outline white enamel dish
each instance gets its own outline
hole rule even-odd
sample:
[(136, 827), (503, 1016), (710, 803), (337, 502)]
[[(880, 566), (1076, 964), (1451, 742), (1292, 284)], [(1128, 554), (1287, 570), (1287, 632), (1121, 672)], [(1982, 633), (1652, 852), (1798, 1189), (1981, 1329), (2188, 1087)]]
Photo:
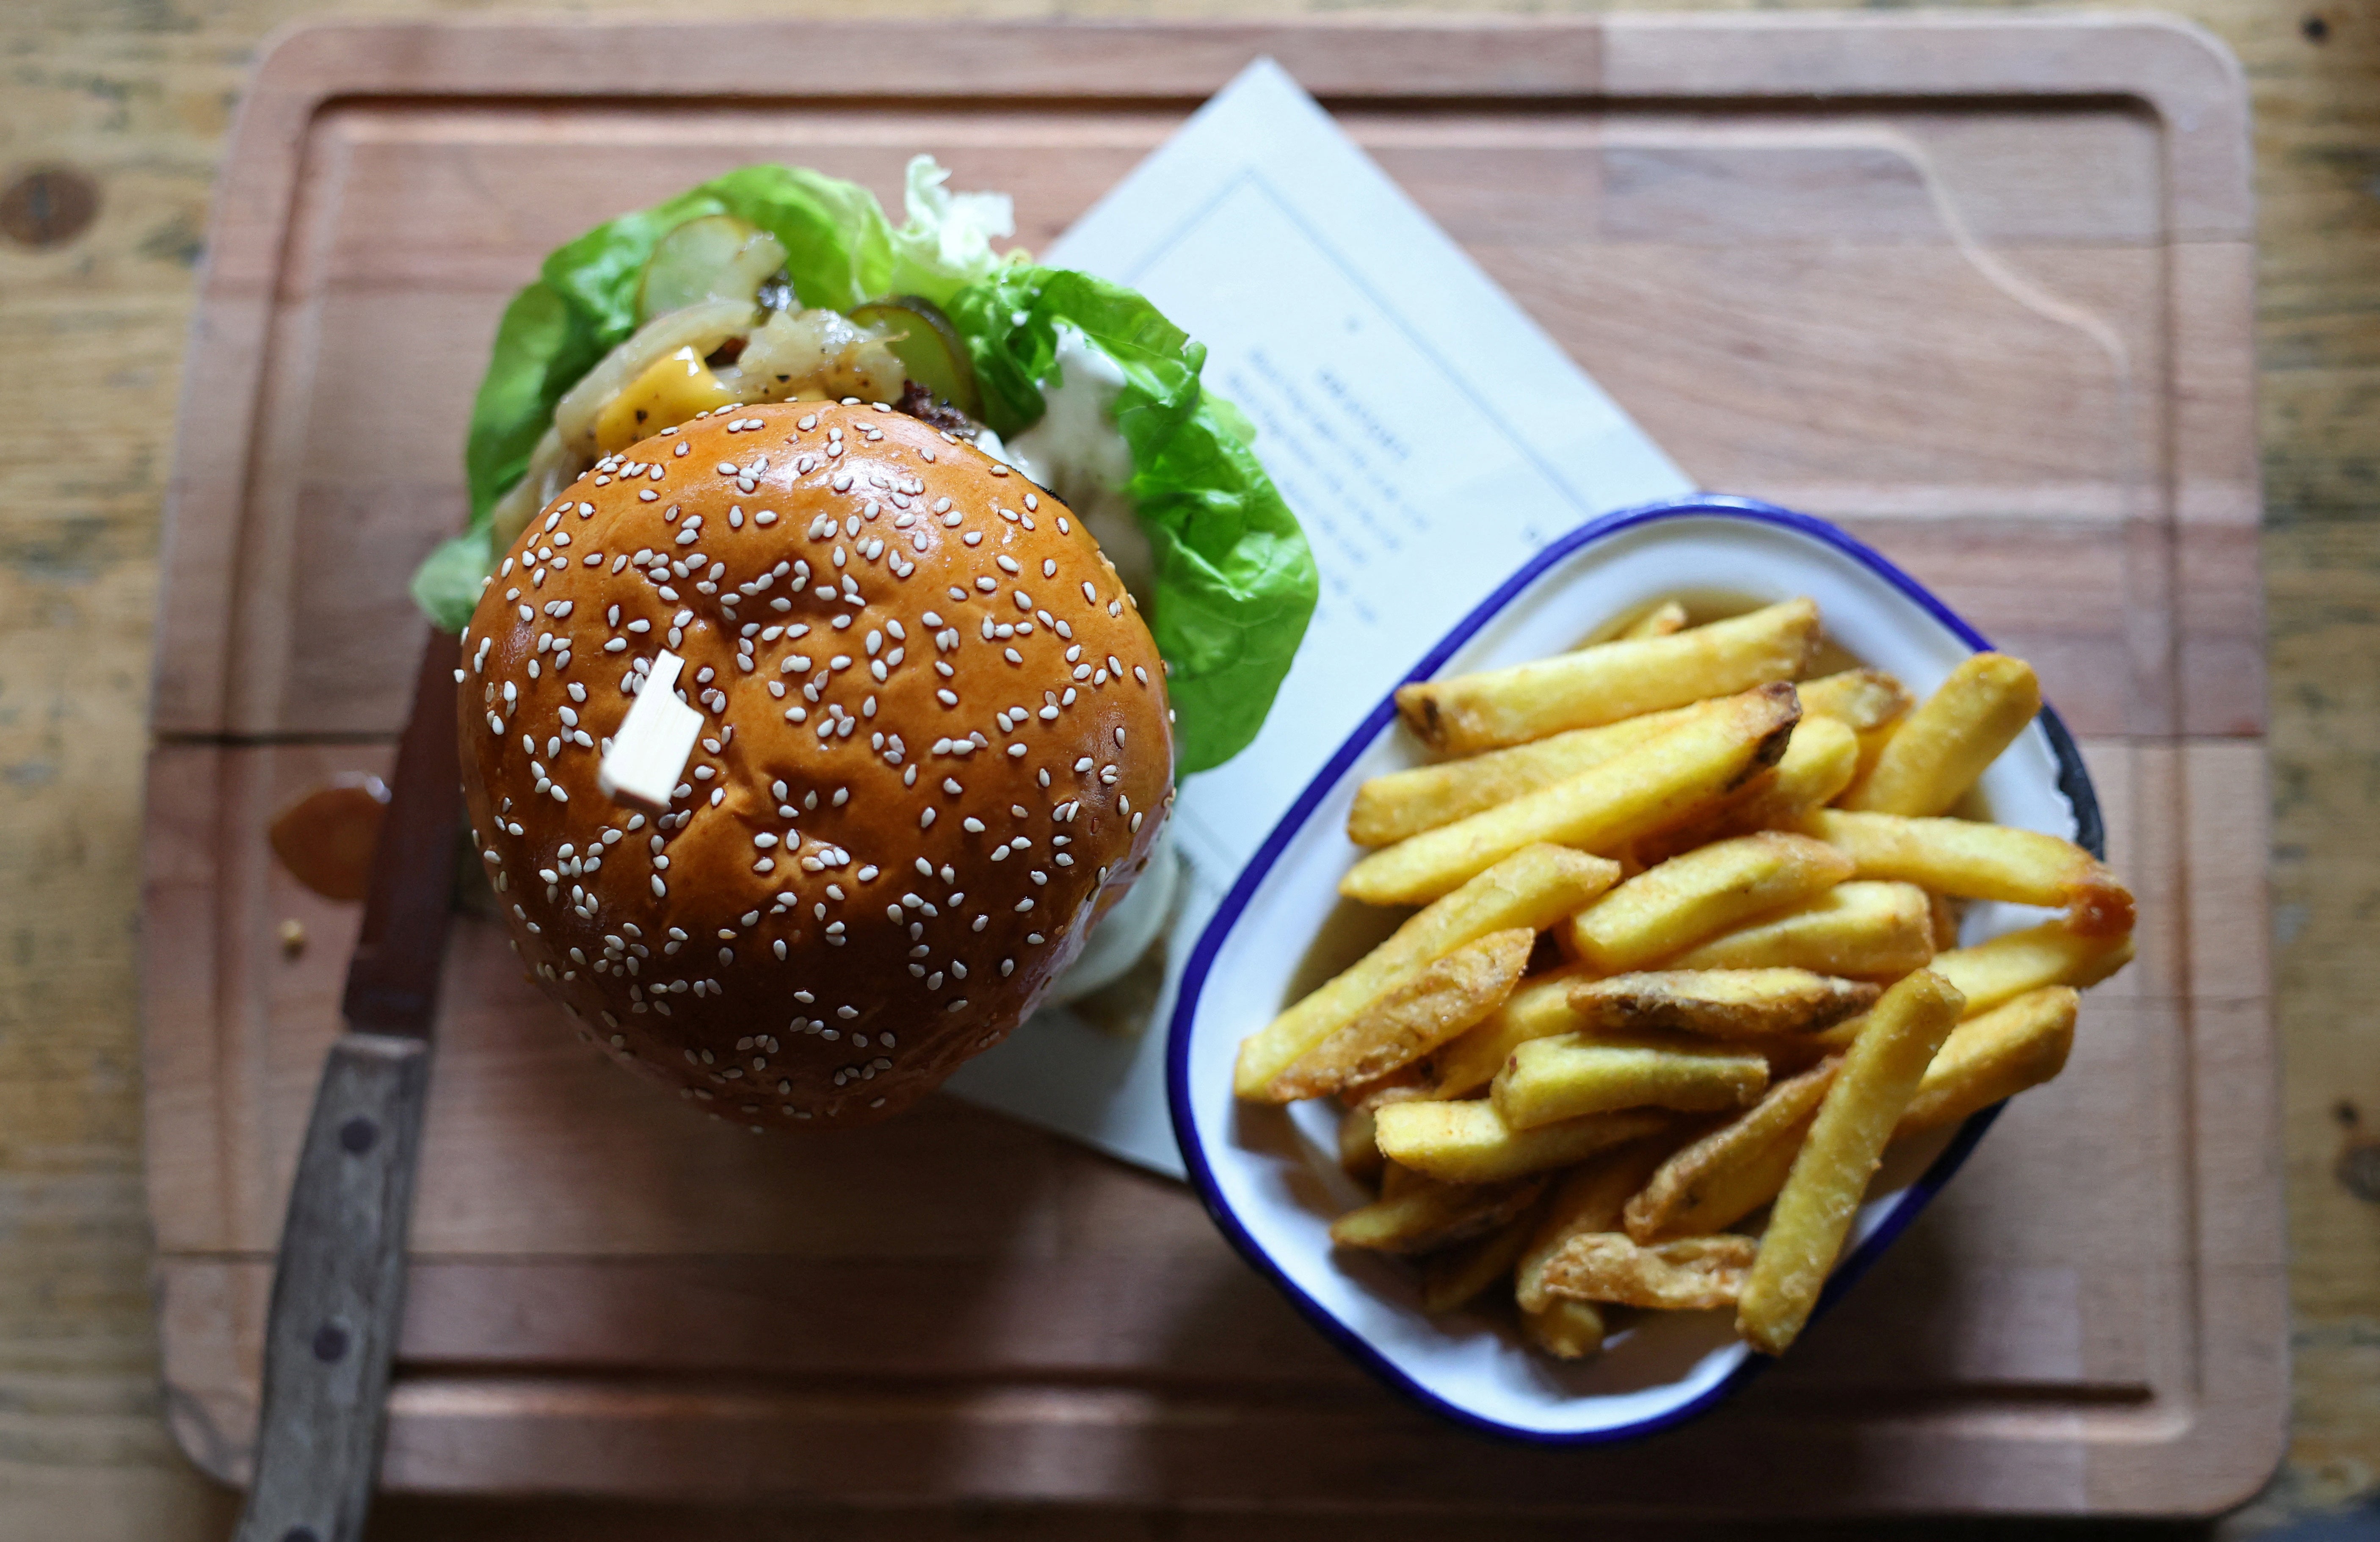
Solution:
[[(1170, 1028), (1168, 1075), (1172, 1115), (1192, 1182), (1221, 1231), (1325, 1335), (1387, 1383), (1433, 1411), (1476, 1429), (1541, 1444), (1585, 1444), (1640, 1437), (1700, 1414), (1744, 1382), (1764, 1363), (1733, 1338), (1730, 1313), (1633, 1314), (1596, 1360), (1565, 1366), (1526, 1349), (1504, 1315), (1487, 1308), (1432, 1320), (1419, 1310), (1417, 1271), (1405, 1260), (1332, 1249), (1330, 1220), (1365, 1198), (1336, 1166), (1334, 1106), (1322, 1099), (1283, 1110), (1240, 1104), (1231, 1091), (1237, 1044), (1313, 982), (1300, 976), (1326, 920), (1343, 911), (1335, 884), (1361, 853), (1344, 835), (1345, 816), (1361, 781), (1422, 759), (1384, 699), (1320, 771), (1249, 863), (1193, 950)], [(1806, 594), (1818, 601), (1828, 637), (1861, 662), (1891, 670), (1922, 698), (1985, 639), (1907, 575), (1825, 521), (1749, 501), (1705, 496), (1603, 516), (1554, 541), (1469, 614), (1412, 670), (1413, 681), (1518, 662), (1564, 650), (1609, 619), (1676, 592), (1719, 591), (1768, 601)], [(2100, 815), (2078, 751), (2056, 714), (2047, 709), (1985, 775), (1983, 801), (1996, 821), (2062, 835), (2101, 853)], [(1986, 1110), (1958, 1129), (1893, 1148), (1869, 1192), (1846, 1254), (1819, 1306), (1823, 1313), (1949, 1180), (1997, 1113)], [(1968, 944), (2041, 918), (2020, 906), (1975, 905), (1962, 924)]]

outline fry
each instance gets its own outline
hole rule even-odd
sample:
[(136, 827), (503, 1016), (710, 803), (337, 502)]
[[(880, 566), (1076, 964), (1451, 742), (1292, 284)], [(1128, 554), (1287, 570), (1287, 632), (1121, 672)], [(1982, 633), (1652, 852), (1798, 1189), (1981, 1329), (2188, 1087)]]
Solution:
[(1811, 718), (1805, 712), (1778, 765), (1776, 783), (1744, 810), (1745, 819), (1779, 821), (1830, 802), (1849, 786), (1857, 770), (1858, 736), (1833, 718)]
[(2070, 1050), (2080, 996), (2070, 987), (2044, 987), (1960, 1023), (1937, 1053), (1895, 1131), (1895, 1139), (1958, 1123), (1976, 1111), (2054, 1078), (2062, 1070)]
[(1545, 1288), (1553, 1295), (1670, 1310), (1713, 1309), (1736, 1305), (1755, 1263), (1757, 1245), (1750, 1237), (1729, 1234), (1682, 1238), (1645, 1248), (1619, 1232), (1580, 1234), (1567, 1241), (1545, 1267)]
[(1473, 1186), (1423, 1181), (1409, 1184), (1395, 1194), (1342, 1214), (1330, 1226), (1334, 1245), (1397, 1254), (1425, 1253), (1483, 1234), (1521, 1217), (1543, 1192), (1545, 1179), (1532, 1178), (1521, 1182)]
[(1583, 966), (1573, 965), (1523, 980), (1500, 1008), (1439, 1050), (1433, 1062), (1434, 1081), (1429, 1096), (1440, 1099), (1461, 1098), (1487, 1086), (1509, 1058), (1513, 1048), (1530, 1039), (1579, 1031), (1586, 1026), (1585, 1017), (1571, 1004), (1572, 990), (1592, 977)]
[(2084, 936), (2107, 937), (2131, 931), (2134, 917), (2133, 897), (2112, 871), (2077, 844), (2046, 833), (1972, 820), (1819, 809), (1805, 821), (1809, 833), (1845, 852), (1856, 863), (1860, 878), (1908, 880), (1937, 892), (1963, 898), (1996, 900), (2070, 910), (2069, 926)]
[(1606, 1330), (1603, 1315), (1592, 1302), (1565, 1298), (1549, 1298), (1544, 1306), (1535, 1310), (1523, 1309), (1520, 1322), (1526, 1340), (1539, 1350), (1558, 1359), (1571, 1360), (1586, 1358), (1599, 1353), (1604, 1342)]
[(1755, 779), (1719, 809), (1699, 820), (1639, 843), (1635, 855), (1648, 866), (1716, 841), (1768, 829), (1791, 829), (1850, 785), (1859, 770), (1857, 735), (1836, 721), (1805, 715), (1794, 729), (1783, 756), (1767, 779)]
[(1515, 1297), (1524, 1312), (1542, 1311), (1554, 1299), (1544, 1290), (1544, 1266), (1571, 1236), (1618, 1230), (1625, 1204), (1661, 1162), (1668, 1141), (1657, 1137), (1635, 1141), (1601, 1154), (1561, 1175), (1533, 1220), (1533, 1228), (1516, 1269)]
[(1925, 965), (1933, 953), (1930, 904), (1924, 891), (1905, 883), (1853, 880), (1840, 884), (1800, 910), (1738, 929), (1694, 947), (1668, 963), (1671, 969), (1706, 969), (1793, 967), (1853, 978), (1890, 980)]
[(1560, 734), (1509, 748), (1373, 777), (1360, 785), (1349, 813), (1346, 833), (1359, 845), (1384, 846), (1548, 786), (1650, 741), (1691, 718), (1696, 709), (1685, 707)]
[(1633, 1108), (1660, 1107), (1689, 1112), (1735, 1109), (1755, 1101), (1767, 1086), (1767, 1063), (1761, 1055), (1685, 1038), (1592, 1039), (1574, 1035), (1532, 1040), (1520, 1046), (1491, 1085), (1491, 1101), (1507, 1124), (1517, 1130), (1534, 1129), (1569, 1119)]
[(1233, 1087), (1241, 1098), (1258, 1098), (1293, 1062), (1352, 1020), (1377, 997), (1404, 982), (1438, 957), (1491, 932), (1515, 928), (1545, 929), (1610, 887), (1619, 876), (1617, 863), (1557, 847), (1536, 846), (1521, 849), (1414, 917), (1366, 957), (1288, 1009), (1240, 1045)]
[[(1688, 1228), (1682, 1218), (1702, 1202), (1703, 1196), (1730, 1173), (1745, 1167), (1785, 1135), (1805, 1125), (1814, 1115), (1838, 1071), (1840, 1061), (1831, 1059), (1801, 1075), (1773, 1086), (1757, 1105), (1669, 1157), (1626, 1206), (1623, 1215), (1625, 1231), (1636, 1241), (1647, 1243), (1715, 1227)], [(1774, 1196), (1773, 1189), (1722, 1225), (1729, 1223)]]
[(2079, 935), (2060, 920), (2053, 920), (1973, 946), (1938, 953), (1930, 965), (1967, 997), (1969, 1015), (1976, 1014), (2049, 984), (2085, 989), (2109, 977), (2133, 958), (2131, 938), (2091, 938)]
[(1866, 734), (1900, 720), (1915, 703), (1915, 698), (1897, 677), (1881, 669), (1863, 666), (1799, 684), (1805, 716), (1836, 720), (1857, 734)]
[(1371, 1110), (1359, 1108), (1347, 1111), (1342, 1118), (1337, 1134), (1338, 1157), (1342, 1171), (1356, 1183), (1376, 1186), (1381, 1179), (1384, 1160), (1378, 1150)]
[(1778, 683), (1713, 702), (1669, 732), (1622, 755), (1521, 798), (1405, 840), (1361, 860), (1343, 877), (1339, 891), (1347, 897), (1376, 905), (1421, 904), (1437, 898), (1512, 853), (1538, 841), (1600, 853), (1695, 818), (1780, 756), (1798, 715), (1791, 686)]
[(1819, 638), (1819, 615), (1815, 601), (1798, 599), (1664, 637), (1609, 642), (1507, 668), (1402, 686), (1396, 693), (1397, 707), (1411, 731), (1441, 754), (1468, 754), (1739, 692), (1767, 683), (1794, 680), (1803, 672)]
[(1698, 1235), (1722, 1231), (1773, 1202), (1783, 1185), (1815, 1121), (1815, 1111), (1731, 1167), (1717, 1172), (1695, 1192), (1691, 1201), (1670, 1218), (1663, 1235)]
[[(1858, 735), (1859, 748), (1858, 766), (1852, 787), (1856, 788), (1871, 774), (1901, 725), (1899, 721)], [(1850, 789), (1846, 789), (1844, 794), (1830, 801), (1839, 807), (1848, 803)]]
[(1799, 1334), (1817, 1299), (1887, 1142), (1910, 1104), (1927, 1066), (1957, 1022), (1965, 1003), (1958, 990), (1940, 976), (1922, 969), (1891, 987), (1866, 1017), (1864, 1028), (1846, 1053), (1774, 1206), (1753, 1268), (1742, 1289), (1737, 1321), (1738, 1333), (1764, 1354), (1781, 1354)]
[(1532, 1233), (1534, 1215), (1525, 1212), (1486, 1235), (1427, 1257), (1422, 1269), (1422, 1306), (1427, 1313), (1435, 1316), (1457, 1310), (1511, 1274)]
[(1819, 1029), (1870, 1007), (1880, 993), (1878, 985), (1820, 975), (1796, 967), (1769, 969), (1664, 971), (1626, 974), (1602, 979), (1580, 979), (1568, 985), (1568, 1003), (1576, 1024), (1570, 1031), (1600, 1037), (1677, 1030), (1726, 1039), (1759, 1039)]
[(1940, 687), (1900, 723), (1867, 776), (1844, 797), (1844, 806), (1856, 810), (1919, 816), (1942, 815), (1959, 801), (1990, 764), (2040, 712), (2039, 684), (2029, 663), (1988, 651), (1975, 654), (1961, 663)]
[(1376, 1111), (1376, 1138), (1384, 1157), (1444, 1183), (1473, 1184), (1493, 1184), (1570, 1165), (1605, 1148), (1666, 1127), (1670, 1116), (1647, 1109), (1601, 1114), (1522, 1130), (1511, 1128), (1488, 1100), (1406, 1102)]
[(1354, 1084), (1373, 1082), (1402, 1068), (1471, 1026), (1504, 1002), (1524, 969), (1537, 933), (1524, 927), (1491, 932), (1444, 955), (1365, 1007), (1357, 1016), (1301, 1056), (1269, 1084), (1264, 1100), (1281, 1103), (1329, 1094)]
[(1599, 972), (1610, 974), (1641, 969), (1750, 919), (1805, 904), (1854, 874), (1853, 860), (1823, 841), (1768, 831), (1718, 843), (1671, 858), (1621, 883), (1576, 915), (1563, 929), (1564, 940), (1576, 954)]
[(1431, 1093), (1431, 1085), (1425, 1066), (1417, 1062), (1399, 1068), (1378, 1079), (1348, 1085), (1338, 1091), (1339, 1101), (1347, 1108), (1369, 1111), (1390, 1103), (1428, 1097)]
[(1949, 896), (1939, 892), (1928, 892), (1932, 943), (1937, 953), (1954, 949), (1958, 944), (1960, 916), (1958, 903)]
[(1616, 640), (1638, 640), (1669, 636), (1685, 628), (1689, 622), (1688, 613), (1679, 601), (1672, 599), (1662, 601), (1640, 616), (1621, 631)]

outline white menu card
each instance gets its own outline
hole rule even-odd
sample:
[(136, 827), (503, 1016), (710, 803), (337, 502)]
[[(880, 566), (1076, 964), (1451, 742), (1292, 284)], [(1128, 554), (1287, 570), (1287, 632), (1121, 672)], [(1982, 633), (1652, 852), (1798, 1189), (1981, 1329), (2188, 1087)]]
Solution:
[(1184, 867), (1157, 1008), (1136, 1034), (1094, 1025), (1067, 1008), (1046, 1009), (948, 1083), (950, 1091), (1175, 1177), (1184, 1173), (1164, 1096), (1165, 1039), (1180, 975), (1199, 935), (1246, 861), (1335, 748), (1430, 646), (1547, 540), (1602, 512), (1692, 492), (1692, 483), (1608, 396), (1269, 58), (1249, 66), (1039, 258), (1134, 285), (1209, 350), (1203, 379), (1257, 424), (1257, 454), (1303, 525), (1321, 574), (1321, 597), (1302, 648), (1257, 739), (1233, 760), (1183, 783), (1170, 831)]

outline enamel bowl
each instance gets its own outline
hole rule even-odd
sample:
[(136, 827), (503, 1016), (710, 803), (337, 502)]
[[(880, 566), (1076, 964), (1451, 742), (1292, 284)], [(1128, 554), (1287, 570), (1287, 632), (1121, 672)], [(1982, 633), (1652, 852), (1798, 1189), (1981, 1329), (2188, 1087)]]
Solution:
[[(1192, 952), (1170, 1029), (1168, 1072), (1171, 1111), (1191, 1180), (1224, 1235), (1330, 1340), (1396, 1390), (1472, 1428), (1543, 1444), (1584, 1444), (1639, 1437), (1694, 1416), (1742, 1385), (1764, 1362), (1733, 1338), (1731, 1312), (1632, 1314), (1597, 1359), (1567, 1366), (1527, 1349), (1504, 1314), (1488, 1308), (1432, 1319), (1419, 1310), (1417, 1271), (1406, 1261), (1331, 1247), (1330, 1219), (1366, 1198), (1335, 1162), (1335, 1105), (1322, 1099), (1281, 1109), (1239, 1104), (1230, 1090), (1236, 1045), (1305, 990), (1361, 954), (1361, 941), (1321, 954), (1326, 921), (1344, 937), (1363, 908), (1339, 899), (1335, 884), (1361, 853), (1343, 833), (1354, 792), (1365, 779), (1422, 760), (1384, 699), (1322, 769), (1247, 866)], [(1554, 541), (1472, 612), (1412, 670), (1411, 681), (1519, 662), (1564, 650), (1609, 620), (1674, 593), (1718, 592), (1764, 602), (1807, 594), (1819, 603), (1828, 638), (1860, 662), (1889, 669), (1922, 698), (1985, 639), (1902, 571), (1827, 522), (1750, 501), (1704, 496), (1603, 516)], [(2098, 853), (2104, 844), (2095, 799), (2073, 740), (2048, 709), (1985, 774), (1982, 800), (1996, 821), (2066, 836)], [(1829, 1306), (1949, 1181), (1996, 1116), (1986, 1110), (1958, 1129), (1893, 1147), (1869, 1192), (1845, 1255), (1818, 1309)], [(1985, 903), (1969, 909), (1961, 941), (1972, 943), (2042, 918), (2025, 907)]]

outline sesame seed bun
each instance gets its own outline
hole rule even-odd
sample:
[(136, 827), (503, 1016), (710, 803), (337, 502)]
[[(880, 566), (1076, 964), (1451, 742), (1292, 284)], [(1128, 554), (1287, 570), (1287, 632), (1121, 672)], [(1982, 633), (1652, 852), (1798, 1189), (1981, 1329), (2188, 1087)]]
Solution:
[[(642, 442), (600, 464), (532, 519), (486, 589), (463, 639), (462, 753), (472, 833), (519, 953), (537, 978), (604, 1051), (722, 1117), (751, 1124), (851, 1124), (897, 1112), (1011, 1031), (1075, 954), (1093, 921), (1148, 861), (1172, 794), (1172, 750), (1161, 662), (1151, 636), (1096, 542), (1054, 498), (969, 444), (917, 419), (864, 404), (799, 403), (731, 408)], [(598, 765), (646, 670), (663, 648), (686, 661), (676, 688), (704, 723), (667, 810), (656, 815), (611, 801), (598, 786)]]

